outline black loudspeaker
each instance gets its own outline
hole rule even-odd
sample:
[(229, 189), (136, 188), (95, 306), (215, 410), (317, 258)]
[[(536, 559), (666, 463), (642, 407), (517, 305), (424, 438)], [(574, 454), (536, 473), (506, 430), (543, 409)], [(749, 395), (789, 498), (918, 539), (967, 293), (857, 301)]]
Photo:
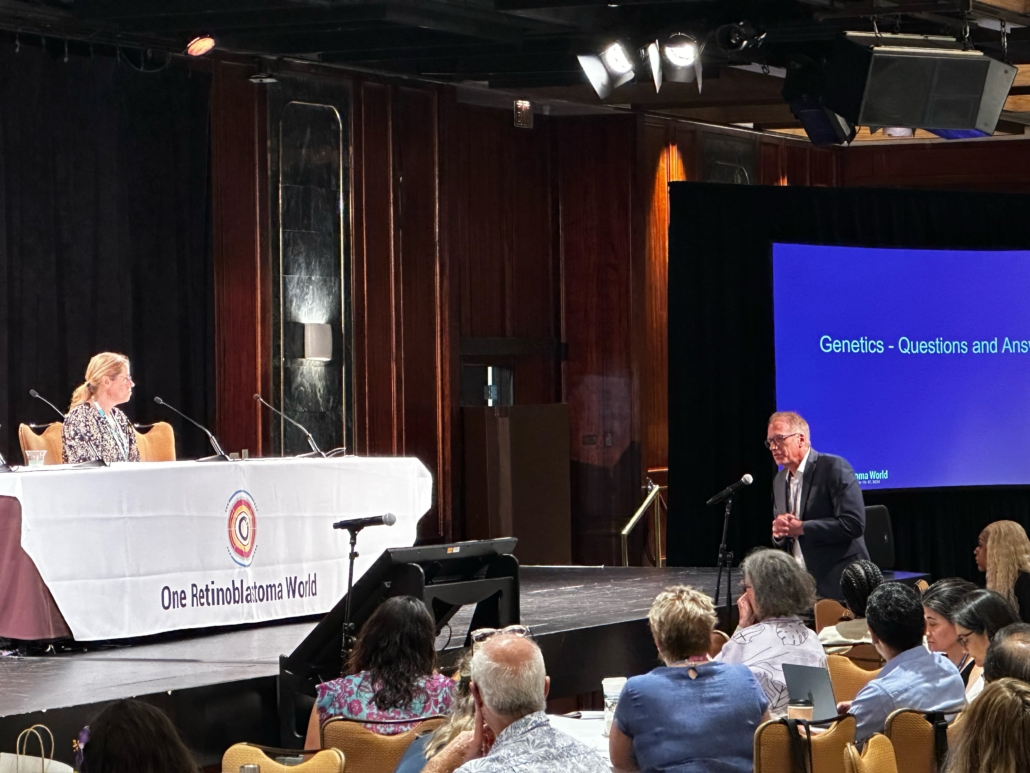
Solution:
[(865, 540), (870, 556), (870, 560), (881, 569), (886, 570), (893, 569), (895, 564), (895, 553), (892, 526), (888, 508), (882, 505), (865, 506), (866, 523)]
[(850, 33), (837, 41), (826, 67), (822, 104), (854, 124), (870, 127), (911, 127), (936, 131), (945, 136), (987, 136), (993, 134), (1016, 74), (1015, 67), (990, 58), (978, 51), (963, 50), (954, 40), (905, 36), (878, 36), (861, 33)]
[(792, 113), (802, 124), (811, 142), (817, 146), (842, 145), (850, 143), (856, 135), (856, 125), (820, 104), (818, 99), (806, 95), (788, 102)]

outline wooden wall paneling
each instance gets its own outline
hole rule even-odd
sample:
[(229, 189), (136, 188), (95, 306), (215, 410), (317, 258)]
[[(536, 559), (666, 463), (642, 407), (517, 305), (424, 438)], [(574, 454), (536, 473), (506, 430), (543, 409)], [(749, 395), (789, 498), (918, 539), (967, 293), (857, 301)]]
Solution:
[(803, 146), (790, 144), (785, 147), (785, 176), (787, 185), (798, 185), (805, 186), (809, 185), (809, 179), (810, 159), (809, 148)]
[[(394, 119), (394, 141), (396, 190), (397, 298), (395, 309), (397, 332), (398, 393), (402, 412), (400, 454), (418, 457), (432, 472), (434, 480), (439, 482), (443, 450), (441, 434), (441, 338), (437, 178), (437, 98), (434, 89), (399, 87), (396, 93)], [(434, 509), (419, 523), (421, 538), (440, 539), (447, 533), (440, 505), (438, 485)]]
[(698, 160), (697, 160), (699, 144), (698, 139), (699, 130), (695, 128), (686, 128), (681, 124), (676, 124), (676, 147), (679, 154), (672, 159), (674, 163), (672, 168), (673, 174), (669, 179), (682, 180), (698, 180)]
[(393, 161), (391, 87), (381, 83), (365, 81), (355, 91), (355, 293), (355, 374), (358, 405), (355, 420), (356, 451), (365, 454), (399, 454), (396, 333), (394, 311), (397, 302), (395, 281)]
[(635, 118), (562, 118), (558, 131), (563, 279), (563, 336), (568, 345), (564, 387), (571, 414), (574, 560), (579, 563), (615, 563), (619, 555), (618, 531), (633, 512), (639, 493), (639, 428), (634, 425), (634, 375), (632, 367), (632, 279), (631, 264), (636, 122)]
[(267, 232), (267, 214), (262, 218), (261, 182), (265, 178), (264, 111), (263, 92), (248, 81), (255, 68), (220, 61), (214, 65), (211, 119), (215, 310), (215, 430), (223, 445), (232, 452), (246, 448), (253, 455), (262, 454), (264, 415), (251, 396), (258, 391), (268, 395), (269, 376), (263, 329), (263, 315), (268, 316), (267, 281), (267, 241), (262, 242), (262, 234)]
[(839, 151), (827, 148), (817, 148), (813, 146), (809, 149), (810, 167), (810, 175), (809, 184), (813, 186), (826, 187), (835, 187), (838, 183), (838, 164), (840, 157)]
[(778, 186), (786, 184), (785, 159), (785, 142), (781, 140), (762, 138), (759, 145), (759, 184)]
[(868, 186), (942, 188), (1022, 192), (1030, 191), (1030, 140), (1007, 139), (973, 142), (910, 142), (886, 144), (869, 143), (865, 146), (853, 146), (839, 152), (840, 184), (847, 186)]

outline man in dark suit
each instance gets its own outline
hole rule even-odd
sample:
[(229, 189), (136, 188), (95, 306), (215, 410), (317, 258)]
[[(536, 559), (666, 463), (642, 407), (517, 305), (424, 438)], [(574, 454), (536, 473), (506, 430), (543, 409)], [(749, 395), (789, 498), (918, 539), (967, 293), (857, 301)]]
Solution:
[(773, 519), (772, 531), (774, 544), (792, 553), (797, 561), (815, 577), (819, 597), (841, 599), (840, 577), (845, 567), (857, 560), (870, 558), (864, 539), (865, 515), (863, 496), (850, 464), (842, 457), (818, 453), (811, 447), (809, 425), (798, 413), (778, 412), (770, 416), (766, 443), (776, 463), (782, 467), (773, 482)]

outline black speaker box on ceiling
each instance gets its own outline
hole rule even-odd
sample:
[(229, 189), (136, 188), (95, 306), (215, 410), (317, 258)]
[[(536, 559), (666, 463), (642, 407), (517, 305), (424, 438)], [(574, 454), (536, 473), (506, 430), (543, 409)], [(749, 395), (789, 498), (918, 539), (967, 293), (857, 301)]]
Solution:
[(853, 123), (872, 128), (897, 126), (986, 135), (993, 134), (1016, 73), (1015, 67), (990, 58), (980, 52), (963, 50), (960, 44), (950, 39), (894, 35), (881, 36), (863, 33), (849, 33), (836, 42), (825, 72), (823, 105)]

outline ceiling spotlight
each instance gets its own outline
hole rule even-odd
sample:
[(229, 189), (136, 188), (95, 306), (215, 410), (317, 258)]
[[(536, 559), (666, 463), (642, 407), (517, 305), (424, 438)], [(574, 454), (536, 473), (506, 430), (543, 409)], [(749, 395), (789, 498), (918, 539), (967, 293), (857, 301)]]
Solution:
[(202, 56), (208, 53), (215, 47), (216, 43), (214, 37), (208, 35), (204, 35), (193, 38), (188, 44), (186, 48), (186, 53), (191, 56), (197, 57)]
[(674, 67), (692, 67), (698, 56), (698, 45), (694, 39), (682, 33), (678, 33), (670, 38), (663, 48), (665, 59)]
[(617, 42), (608, 46), (598, 55), (582, 55), (578, 56), (579, 63), (591, 84), (600, 98), (604, 99), (611, 94), (614, 89), (632, 80), (634, 76), (634, 65), (628, 50), (625, 46)]
[(751, 22), (744, 21), (737, 23), (724, 25), (718, 28), (715, 33), (715, 41), (719, 48), (727, 52), (738, 52), (757, 47), (761, 44), (766, 36), (766, 32), (760, 32)]

